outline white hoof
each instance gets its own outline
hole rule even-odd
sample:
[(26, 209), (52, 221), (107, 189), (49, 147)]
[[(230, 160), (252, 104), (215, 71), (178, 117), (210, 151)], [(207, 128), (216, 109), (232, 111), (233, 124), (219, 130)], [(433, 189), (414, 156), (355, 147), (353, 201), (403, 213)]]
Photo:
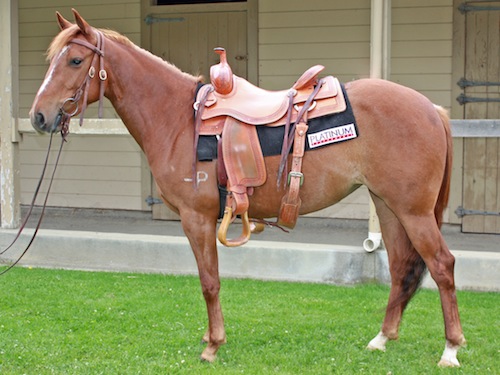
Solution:
[(446, 344), (445, 349), (441, 358), (438, 364), (439, 367), (460, 367), (460, 364), (457, 359), (457, 354), (458, 350), (460, 347), (460, 345), (451, 345), (447, 340)]
[(389, 339), (381, 332), (379, 332), (377, 336), (373, 339), (371, 340), (367, 346), (367, 349), (372, 351), (377, 350), (384, 351), (385, 353), (386, 347), (385, 345)]

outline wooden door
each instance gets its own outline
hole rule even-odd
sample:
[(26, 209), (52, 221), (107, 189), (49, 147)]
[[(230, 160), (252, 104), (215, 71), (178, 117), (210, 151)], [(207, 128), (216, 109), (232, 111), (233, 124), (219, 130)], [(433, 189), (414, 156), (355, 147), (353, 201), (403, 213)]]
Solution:
[[(219, 57), (212, 51), (217, 47), (223, 47), (227, 50), (228, 60), (234, 73), (241, 77), (247, 78), (247, 11), (228, 11), (221, 12), (179, 13), (167, 16), (163, 15), (155, 15), (151, 20), (151, 51), (155, 54), (172, 63), (184, 71), (196, 75), (202, 75), (208, 80), (210, 66), (219, 62)], [(179, 217), (163, 204), (154, 204), (153, 209), (153, 218), (167, 220), (177, 219)], [(153, 184), (153, 197), (158, 198), (155, 184)]]
[(151, 47), (153, 53), (172, 63), (184, 71), (196, 75), (201, 74), (207, 78), (210, 66), (218, 62), (218, 56), (213, 51), (215, 47), (223, 47), (227, 50), (228, 60), (235, 74), (247, 78), (247, 40), (246, 11), (182, 13), (167, 17), (159, 15), (154, 17), (151, 26)]
[[(465, 45), (465, 81), (461, 83), (464, 91), (461, 96), (465, 110), (465, 119), (500, 119), (500, 68), (499, 64), (500, 56), (500, 1), (467, 1), (464, 5), (466, 30)], [(500, 213), (500, 143), (499, 138), (466, 138), (464, 142), (463, 199), (463, 207), (467, 210), (474, 210)], [(461, 229), (465, 232), (488, 233), (500, 233), (500, 216), (474, 214), (476, 215), (464, 215)]]

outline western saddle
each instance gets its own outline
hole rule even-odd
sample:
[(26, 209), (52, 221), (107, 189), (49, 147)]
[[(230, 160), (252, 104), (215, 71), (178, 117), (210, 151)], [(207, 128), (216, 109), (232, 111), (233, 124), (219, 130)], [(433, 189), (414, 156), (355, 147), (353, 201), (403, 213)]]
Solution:
[[(319, 79), (318, 75), (324, 70), (323, 66), (317, 65), (307, 69), (290, 89), (279, 91), (268, 91), (255, 86), (246, 80), (233, 74), (227, 61), (226, 52), (223, 48), (216, 48), (215, 52), (220, 55), (220, 63), (211, 67), (210, 72), (211, 84), (204, 85), (198, 92), (194, 107), (196, 111), (194, 155), (200, 135), (215, 135), (218, 139), (218, 152), (217, 163), (219, 184), (226, 187), (228, 192), (223, 218), (218, 231), (218, 240), (226, 246), (240, 246), (248, 241), (252, 230), (248, 216), (249, 201), (247, 196), (252, 194), (254, 188), (263, 185), (267, 179), (264, 159), (257, 133), (256, 126), (267, 126), (271, 127), (286, 126), (277, 181), (278, 188), (281, 188), (284, 171), (288, 169), (288, 157), (293, 146), (291, 166), (287, 179), (288, 189), (283, 197), (278, 218), (278, 225), (294, 228), (298, 217), (301, 203), (299, 191), (304, 179), (301, 169), (305, 146), (308, 119), (344, 111), (346, 104), (338, 79), (330, 76)], [(242, 217), (243, 229), (241, 235), (235, 239), (227, 239), (227, 230), (238, 214)], [(193, 166), (193, 173), (196, 173), (196, 157)], [(263, 225), (259, 224), (258, 231), (263, 230)]]

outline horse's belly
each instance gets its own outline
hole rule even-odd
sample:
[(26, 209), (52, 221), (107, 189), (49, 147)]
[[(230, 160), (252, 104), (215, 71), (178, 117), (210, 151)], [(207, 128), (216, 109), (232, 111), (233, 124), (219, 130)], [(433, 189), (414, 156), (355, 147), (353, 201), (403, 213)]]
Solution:
[[(341, 144), (320, 149), (306, 153), (303, 159), (302, 173), (304, 174), (304, 182), (300, 189), (301, 206), (299, 214), (306, 214), (326, 208), (336, 203), (354, 191), (361, 185), (357, 178), (356, 167), (348, 161), (343, 159), (345, 152), (334, 152), (335, 148), (345, 148)], [(283, 185), (279, 189), (277, 185), (277, 174), (279, 157), (266, 157), (267, 181), (263, 186), (255, 188), (254, 194), (250, 198), (249, 216), (259, 218), (265, 218), (274, 217), (278, 214), (283, 196), (287, 193), (288, 187)]]

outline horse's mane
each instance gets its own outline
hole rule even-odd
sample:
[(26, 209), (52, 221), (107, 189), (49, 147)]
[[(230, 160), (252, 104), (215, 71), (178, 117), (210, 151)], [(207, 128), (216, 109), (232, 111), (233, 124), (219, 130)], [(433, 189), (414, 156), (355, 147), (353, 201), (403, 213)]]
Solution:
[[(80, 28), (76, 25), (75, 25), (63, 30), (54, 38), (49, 47), (46, 54), (47, 56), (47, 60), (51, 61), (71, 40), (81, 33)], [(125, 36), (113, 30), (100, 28), (95, 28), (98, 30), (107, 38), (127, 46), (138, 48), (150, 54), (154, 58), (164, 63), (166, 67), (178, 70), (181, 74), (192, 77), (196, 81), (200, 82), (204, 80), (202, 76), (194, 77), (187, 73), (183, 72), (174, 65), (147, 51), (136, 45)]]
[[(70, 40), (76, 37), (81, 32), (78, 26), (75, 25), (63, 30), (54, 38), (47, 51), (47, 58), (49, 61), (53, 59), (62, 48), (68, 44)], [(119, 43), (130, 46), (134, 45), (127, 37), (115, 31), (107, 29), (99, 29), (98, 30), (106, 37)]]

